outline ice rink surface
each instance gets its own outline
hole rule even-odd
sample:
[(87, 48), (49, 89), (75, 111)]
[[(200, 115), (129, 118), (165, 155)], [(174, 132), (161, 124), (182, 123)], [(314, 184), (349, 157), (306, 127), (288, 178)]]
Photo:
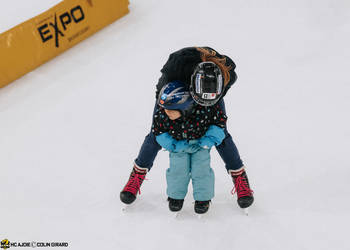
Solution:
[[(131, 0), (129, 14), (65, 53), (6, 87), (0, 90), (0, 240), (7, 238), (11, 241), (68, 241), (69, 249), (172, 250), (184, 249), (300, 250), (349, 250), (348, 227), (350, 219), (350, 129), (350, 82), (349, 78), (350, 52), (350, 2), (346, 0), (269, 0), (223, 0), (211, 1)], [(125, 184), (145, 135), (149, 132), (154, 102), (155, 86), (160, 75), (160, 70), (171, 52), (187, 46), (209, 46), (231, 57), (237, 64), (238, 80), (225, 97), (229, 130), (245, 163), (252, 187), (255, 192), (255, 202), (248, 217), (244, 216), (230, 193), (233, 185), (216, 150), (212, 150), (212, 166), (216, 174), (216, 193), (209, 215), (200, 221), (196, 218), (193, 209), (191, 190), (186, 198), (183, 211), (176, 220), (171, 217), (166, 201), (165, 171), (168, 165), (167, 152), (160, 152), (152, 169), (142, 187), (139, 199), (125, 214), (121, 213), (119, 193)], [(0, 33), (47, 9), (60, 1), (36, 0), (12, 0), (2, 4), (0, 11)]]

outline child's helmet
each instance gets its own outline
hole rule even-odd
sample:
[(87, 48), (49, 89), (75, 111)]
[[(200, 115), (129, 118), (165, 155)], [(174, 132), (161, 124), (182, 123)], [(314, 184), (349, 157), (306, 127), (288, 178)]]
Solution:
[(193, 108), (194, 102), (188, 90), (188, 88), (186, 88), (185, 84), (179, 81), (172, 81), (165, 85), (161, 90), (159, 94), (158, 100), (158, 104), (162, 107), (169, 110), (175, 110), (184, 111), (184, 112), (189, 110)]
[(195, 102), (203, 106), (211, 106), (218, 102), (218, 101), (224, 93), (223, 77), (222, 73), (219, 67), (215, 63), (207, 61), (209, 62), (202, 62), (198, 64), (193, 73), (191, 79), (190, 89), (190, 93), (193, 98)]

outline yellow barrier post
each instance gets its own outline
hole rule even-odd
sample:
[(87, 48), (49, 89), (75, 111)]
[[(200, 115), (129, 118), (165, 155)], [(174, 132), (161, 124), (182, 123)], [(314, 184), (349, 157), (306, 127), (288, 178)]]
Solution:
[(49, 10), (1, 34), (0, 35), (0, 88), (5, 86), (20, 77), (36, 68), (47, 61), (53, 58), (85, 39), (99, 30), (123, 16), (129, 12), (128, 8), (129, 0), (64, 0)]

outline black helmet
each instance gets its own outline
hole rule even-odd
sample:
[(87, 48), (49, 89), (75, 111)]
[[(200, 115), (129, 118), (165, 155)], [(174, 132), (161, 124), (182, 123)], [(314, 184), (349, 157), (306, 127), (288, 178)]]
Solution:
[(211, 106), (218, 102), (222, 95), (224, 91), (223, 76), (221, 71), (219, 67), (215, 63), (211, 62), (202, 62), (197, 65), (191, 78), (190, 91), (191, 95), (195, 102), (203, 106)]

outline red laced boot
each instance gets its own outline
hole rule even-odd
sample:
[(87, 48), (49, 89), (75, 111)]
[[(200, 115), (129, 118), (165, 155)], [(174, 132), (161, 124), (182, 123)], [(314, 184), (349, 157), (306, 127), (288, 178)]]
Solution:
[(147, 173), (148, 169), (139, 167), (135, 164), (131, 173), (128, 181), (123, 190), (121, 191), (120, 196), (121, 201), (126, 204), (131, 204), (136, 199), (137, 193), (141, 194), (140, 189), (140, 188), (145, 177)]
[(231, 170), (229, 172), (233, 180), (234, 185), (234, 189), (232, 191), (233, 196), (236, 192), (237, 194), (237, 201), (238, 205), (242, 208), (245, 208), (250, 207), (254, 200), (253, 194), (253, 190), (250, 189), (250, 187), (247, 175), (243, 167), (237, 171)]

